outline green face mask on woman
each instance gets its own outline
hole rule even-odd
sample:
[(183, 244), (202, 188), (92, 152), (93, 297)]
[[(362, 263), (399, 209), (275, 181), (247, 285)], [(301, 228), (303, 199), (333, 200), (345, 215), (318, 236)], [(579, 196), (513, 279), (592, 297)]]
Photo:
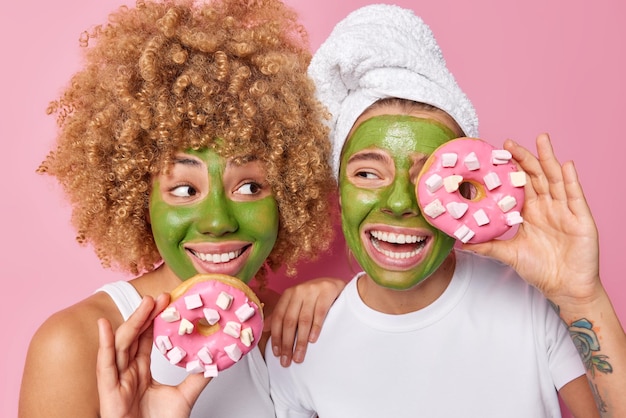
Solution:
[(454, 239), (429, 225), (420, 212), (415, 193), (415, 183), (426, 158), (440, 145), (458, 136), (448, 127), (436, 120), (423, 117), (383, 114), (367, 119), (356, 128), (346, 143), (342, 153), (339, 179), (341, 202), (342, 228), (348, 244), (357, 261), (374, 282), (384, 287), (402, 290), (411, 288), (432, 274), (449, 254), (454, 244)]
[(165, 263), (182, 281), (200, 273), (219, 273), (234, 276), (247, 283), (259, 269), (270, 253), (277, 239), (279, 219), (278, 207), (267, 182), (265, 170), (260, 162), (254, 160), (240, 164), (228, 161), (213, 151), (201, 150), (177, 154), (173, 165), (167, 173), (163, 173), (155, 178), (150, 199), (150, 218), (155, 242)]

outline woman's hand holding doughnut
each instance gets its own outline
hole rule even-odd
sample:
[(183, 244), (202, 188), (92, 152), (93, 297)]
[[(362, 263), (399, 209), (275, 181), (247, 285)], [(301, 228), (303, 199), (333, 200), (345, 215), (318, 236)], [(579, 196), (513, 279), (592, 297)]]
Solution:
[(102, 319), (98, 320), (99, 336), (99, 347), (97, 359), (97, 376), (100, 405), (100, 414), (101, 418), (140, 417), (188, 417), (192, 407), (201, 392), (210, 380), (200, 375), (190, 375), (177, 386), (162, 385), (153, 381), (150, 372), (150, 355), (152, 347), (152, 321), (169, 302), (169, 296), (164, 294), (155, 300), (148, 296), (143, 299), (140, 305), (127, 321), (123, 322), (114, 334), (108, 320)]
[(510, 140), (505, 141), (504, 146), (527, 174), (529, 179), (525, 188), (526, 198), (522, 215), (524, 219), (515, 236), (511, 240), (493, 241), (465, 247), (470, 250), (496, 258), (510, 265), (527, 281), (539, 289), (546, 297), (562, 307), (574, 301), (588, 302), (603, 292), (599, 277), (599, 254), (597, 229), (572, 162), (567, 162), (561, 165), (556, 158), (548, 135), (543, 133), (536, 140), (538, 158), (527, 149)]

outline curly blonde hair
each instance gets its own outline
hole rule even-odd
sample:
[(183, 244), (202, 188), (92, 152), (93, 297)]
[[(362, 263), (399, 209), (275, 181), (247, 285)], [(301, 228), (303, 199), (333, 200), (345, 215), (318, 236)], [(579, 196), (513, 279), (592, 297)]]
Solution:
[(329, 165), (330, 146), (325, 125), (326, 111), (314, 96), (314, 86), (306, 72), (311, 57), (306, 32), (298, 22), (296, 13), (277, 0), (217, 0), (207, 3), (195, 3), (190, 0), (140, 1), (135, 8), (122, 7), (110, 15), (107, 23), (82, 34), (81, 41), (86, 48), (84, 68), (74, 75), (59, 99), (51, 103), (47, 113), (56, 115), (59, 128), (56, 146), (37, 170), (57, 177), (73, 206), (72, 221), (77, 231), (77, 242), (91, 244), (105, 267), (114, 267), (136, 274), (152, 270), (163, 261), (154, 242), (148, 219), (148, 206), (153, 177), (168, 167), (177, 151), (208, 147), (228, 159), (253, 155), (263, 163), (279, 209), (280, 227), (277, 242), (266, 263), (273, 270), (284, 264), (289, 274), (295, 273), (295, 263), (302, 258), (314, 259), (320, 251), (327, 249), (332, 235), (332, 198), (335, 185)]

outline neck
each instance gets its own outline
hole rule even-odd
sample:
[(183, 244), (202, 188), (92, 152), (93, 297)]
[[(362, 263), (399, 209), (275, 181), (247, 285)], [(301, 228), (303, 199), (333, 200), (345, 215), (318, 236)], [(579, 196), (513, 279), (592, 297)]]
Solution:
[(453, 250), (437, 270), (429, 277), (413, 287), (405, 290), (398, 290), (383, 287), (375, 283), (367, 274), (358, 279), (357, 288), (362, 301), (369, 307), (380, 312), (390, 314), (404, 314), (417, 311), (424, 308), (432, 303), (442, 295), (448, 286), (452, 278), (455, 268), (455, 256)]

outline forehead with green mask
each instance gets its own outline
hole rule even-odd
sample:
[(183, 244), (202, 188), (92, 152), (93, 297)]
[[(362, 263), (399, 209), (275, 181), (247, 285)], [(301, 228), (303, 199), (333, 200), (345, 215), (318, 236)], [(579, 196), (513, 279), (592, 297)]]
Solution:
[(256, 274), (273, 248), (278, 234), (279, 219), (277, 205), (266, 179), (266, 172), (260, 161), (255, 160), (239, 163), (223, 158), (214, 151), (204, 149), (197, 151), (191, 150), (177, 154), (171, 167), (154, 179), (150, 200), (149, 212), (154, 239), (164, 262), (179, 279), (185, 280), (199, 273), (216, 273), (232, 275), (247, 283)]
[(410, 289), (435, 272), (450, 252), (455, 240), (428, 224), (420, 212), (415, 194), (415, 184), (419, 173), (426, 159), (438, 146), (458, 136), (447, 126), (435, 118), (429, 117), (429, 112), (418, 112), (420, 117), (401, 114), (382, 114), (366, 119), (354, 129), (342, 151), (339, 180), (341, 203), (342, 227), (347, 243), (359, 264), (373, 281), (384, 287), (401, 290)]

